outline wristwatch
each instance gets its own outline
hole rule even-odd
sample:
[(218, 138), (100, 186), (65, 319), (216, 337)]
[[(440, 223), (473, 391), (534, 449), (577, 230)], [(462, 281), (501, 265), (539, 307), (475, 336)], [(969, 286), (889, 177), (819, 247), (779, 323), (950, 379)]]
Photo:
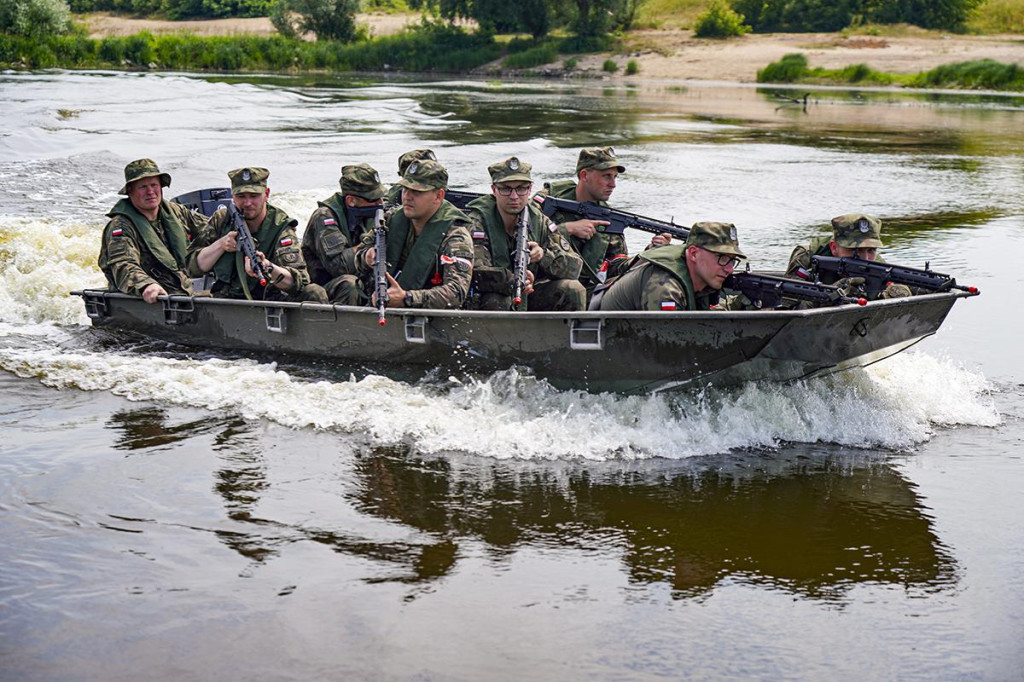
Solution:
[(412, 307), (413, 303), (413, 298), (412, 293), (407, 291), (404, 297), (404, 307), (408, 308)]

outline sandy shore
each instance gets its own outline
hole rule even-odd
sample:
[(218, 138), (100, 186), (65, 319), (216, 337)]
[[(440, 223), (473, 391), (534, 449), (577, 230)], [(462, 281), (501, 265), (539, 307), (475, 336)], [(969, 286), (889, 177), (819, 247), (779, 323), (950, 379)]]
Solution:
[[(985, 36), (932, 35), (895, 37), (841, 36), (837, 34), (762, 34), (727, 40), (696, 39), (688, 29), (634, 31), (629, 34), (628, 43), (636, 47), (630, 55), (585, 55), (576, 68), (601, 74), (601, 65), (610, 56), (623, 67), (615, 78), (702, 80), (748, 82), (755, 81), (757, 70), (789, 53), (805, 53), (812, 67), (838, 68), (862, 62), (877, 70), (896, 73), (915, 73), (953, 62), (987, 59), (1024, 66), (1024, 35)], [(145, 30), (156, 33), (187, 31), (199, 35), (273, 35), (275, 31), (267, 18), (170, 22), (126, 18), (98, 14), (83, 17), (91, 36), (128, 35)], [(373, 36), (391, 35), (420, 20), (418, 15), (360, 14), (356, 21), (368, 25)], [(637, 60), (641, 69), (638, 77), (621, 75), (629, 59)]]

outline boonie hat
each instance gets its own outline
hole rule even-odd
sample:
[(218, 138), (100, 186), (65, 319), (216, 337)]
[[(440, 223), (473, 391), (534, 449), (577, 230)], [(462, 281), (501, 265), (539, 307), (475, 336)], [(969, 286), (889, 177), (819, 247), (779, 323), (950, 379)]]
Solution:
[(231, 182), (232, 195), (244, 193), (250, 193), (261, 194), (265, 192), (267, 188), (267, 180), (269, 176), (269, 172), (266, 168), (252, 167), (244, 167), (227, 172)]
[(514, 156), (491, 165), (487, 168), (493, 183), (516, 181), (533, 182), (530, 173), (532, 167), (531, 163), (521, 162), (518, 158)]
[(698, 246), (715, 253), (733, 255), (745, 258), (745, 254), (739, 249), (737, 229), (732, 223), (712, 222), (698, 222), (693, 225), (685, 242), (685, 246)]
[(385, 193), (385, 187), (381, 184), (378, 172), (368, 164), (364, 163), (342, 166), (340, 183), (342, 194), (358, 196), (369, 201), (375, 201), (381, 198)]
[(423, 160), (410, 163), (398, 184), (409, 189), (417, 191), (427, 191), (447, 188), (448, 174), (445, 168), (438, 161)]
[(592, 148), (585, 148), (580, 151), (576, 167), (577, 176), (581, 170), (586, 169), (603, 170), (611, 168), (615, 168), (621, 173), (625, 172), (625, 167), (620, 164), (615, 156), (615, 150), (611, 147), (596, 147)]
[(404, 176), (406, 170), (413, 161), (422, 160), (429, 160), (436, 161), (437, 159), (433, 150), (427, 149), (418, 149), (404, 153), (399, 157), (398, 164), (399, 175)]
[(881, 248), (883, 245), (880, 239), (881, 224), (878, 219), (864, 214), (854, 213), (832, 218), (833, 236), (837, 246), (853, 249), (862, 248)]
[(128, 195), (128, 185), (137, 180), (156, 176), (160, 176), (161, 187), (168, 187), (171, 183), (171, 176), (160, 171), (156, 163), (150, 159), (141, 159), (130, 162), (124, 169), (125, 185), (119, 190), (119, 194)]

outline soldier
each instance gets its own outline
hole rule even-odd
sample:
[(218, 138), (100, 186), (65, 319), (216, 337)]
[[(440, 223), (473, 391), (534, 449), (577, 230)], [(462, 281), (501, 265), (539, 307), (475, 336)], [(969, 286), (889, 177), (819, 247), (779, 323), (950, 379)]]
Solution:
[[(460, 308), (466, 302), (473, 270), (473, 248), (467, 216), (444, 199), (448, 178), (447, 170), (436, 161), (425, 160), (410, 162), (402, 179), (402, 207), (393, 212), (388, 221), (387, 253), (378, 255), (385, 258), (388, 265), (388, 306), (411, 308)], [(366, 232), (357, 253), (357, 262), (361, 275), (369, 275), (377, 257), (373, 232)], [(374, 291), (370, 301), (375, 305), (376, 295)]]
[(234, 229), (232, 216), (227, 207), (221, 206), (213, 215), (207, 228), (195, 238), (188, 252), (188, 268), (192, 276), (199, 277), (213, 271), (216, 280), (211, 289), (212, 295), (223, 298), (328, 302), (326, 293), (321, 286), (309, 284), (309, 277), (300, 249), (295, 229), (297, 222), (280, 209), (269, 204), (268, 169), (247, 167), (233, 170), (228, 173), (231, 183), (233, 205), (241, 214), (251, 233), (269, 280), (265, 286), (260, 285), (248, 260), (239, 249), (238, 232)]
[[(435, 153), (429, 149), (419, 149), (409, 151), (401, 155), (398, 160), (398, 173), (400, 178), (404, 176), (408, 167), (412, 162), (426, 160), (437, 161)], [(397, 207), (402, 204), (402, 186), (400, 182), (392, 185), (387, 191), (384, 198), (384, 203), (388, 208)]]
[(602, 311), (641, 310), (709, 310), (714, 304), (726, 278), (745, 255), (739, 249), (736, 227), (732, 224), (716, 222), (700, 222), (693, 225), (684, 245), (671, 245), (649, 249), (632, 259), (622, 275), (596, 293), (590, 307)]
[(171, 185), (171, 175), (160, 171), (155, 162), (147, 158), (130, 162), (124, 169), (125, 183), (118, 193), (127, 196), (116, 204), (107, 215), (111, 218), (104, 230), (98, 264), (105, 275), (111, 289), (141, 297), (148, 303), (156, 302), (158, 296), (172, 294), (192, 295), (192, 281), (187, 273), (187, 246), (192, 237), (206, 226), (208, 220), (199, 213), (163, 199), (162, 188)]
[[(628, 258), (628, 250), (623, 235), (606, 234), (598, 229), (610, 223), (600, 220), (579, 219), (575, 214), (560, 211), (551, 217), (558, 224), (574, 250), (581, 256), (583, 263), (580, 279), (590, 296), (595, 286), (615, 275)], [(616, 160), (614, 148), (609, 147), (583, 148), (579, 154), (576, 168), (577, 182), (569, 180), (546, 183), (544, 192), (556, 197), (582, 202), (592, 202), (605, 206), (615, 188), (618, 175), (627, 169)], [(669, 234), (658, 234), (653, 238), (648, 248), (666, 245), (672, 241)]]
[(301, 251), (307, 266), (312, 283), (322, 286), (331, 302), (347, 305), (360, 305), (367, 300), (356, 274), (355, 253), (364, 232), (373, 230), (375, 209), (383, 207), (381, 199), (386, 191), (376, 171), (366, 163), (342, 166), (340, 182), (341, 191), (318, 203), (318, 207), (310, 217), (302, 239)]
[(582, 310), (586, 308), (586, 291), (578, 279), (583, 262), (571, 248), (566, 239), (530, 198), (532, 191), (531, 165), (513, 157), (489, 166), (492, 194), (481, 197), (468, 205), (474, 249), (473, 295), (468, 307), (491, 310), (508, 310), (512, 305), (515, 283), (513, 272), (518, 222), (523, 209), (528, 211), (528, 229), (529, 265), (523, 303), (516, 309), (565, 311)]
[[(833, 232), (831, 236), (820, 236), (812, 238), (808, 246), (797, 246), (792, 252), (786, 272), (787, 276), (809, 279), (812, 266), (812, 256), (830, 256), (848, 258), (856, 257), (866, 260), (884, 262), (877, 253), (883, 245), (880, 239), (881, 222), (876, 218), (862, 213), (852, 213), (839, 216), (832, 219)], [(822, 283), (838, 286), (851, 296), (855, 293), (853, 289), (863, 283), (863, 278), (837, 278), (834, 273), (822, 272), (819, 279)], [(897, 298), (911, 295), (911, 290), (904, 285), (891, 284), (879, 294), (879, 298)]]

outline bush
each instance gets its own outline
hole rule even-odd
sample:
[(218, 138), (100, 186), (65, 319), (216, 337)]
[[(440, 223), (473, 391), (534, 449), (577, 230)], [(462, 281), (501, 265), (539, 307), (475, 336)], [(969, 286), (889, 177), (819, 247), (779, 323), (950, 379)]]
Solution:
[(563, 63), (563, 68), (568, 69), (572, 69), (576, 67), (579, 63), (579, 59), (575, 57), (567, 58)]
[(626, 68), (626, 75), (633, 75), (637, 74), (640, 70), (639, 63), (635, 60), (628, 60)]
[(0, 5), (0, 33), (4, 33), (33, 38), (40, 38), (67, 33), (71, 27), (71, 17), (69, 8), (65, 0), (1, 0)]
[(284, 37), (293, 37), (308, 32), (314, 33), (318, 40), (330, 40), (348, 43), (353, 42), (361, 37), (355, 22), (355, 14), (359, 7), (359, 0), (275, 0), (270, 10), (272, 24)]
[(751, 31), (751, 27), (744, 24), (744, 16), (736, 12), (722, 0), (712, 0), (706, 11), (697, 17), (695, 25), (695, 36), (706, 38), (724, 38), (741, 36)]
[(780, 61), (772, 63), (757, 72), (757, 82), (765, 82), (784, 83), (795, 82), (804, 77), (808, 74), (807, 59), (802, 53), (792, 53), (783, 57)]
[(617, 62), (611, 59), (606, 59), (601, 67), (603, 71), (611, 73), (615, 73), (619, 68)]
[(558, 53), (555, 44), (548, 44), (540, 45), (508, 56), (502, 63), (503, 67), (513, 69), (524, 69), (551, 63), (557, 61)]
[(955, 86), (979, 89), (1006, 90), (1024, 90), (1024, 69), (1015, 64), (1006, 64), (989, 59), (944, 65), (918, 75), (910, 83), (916, 87), (938, 87)]

